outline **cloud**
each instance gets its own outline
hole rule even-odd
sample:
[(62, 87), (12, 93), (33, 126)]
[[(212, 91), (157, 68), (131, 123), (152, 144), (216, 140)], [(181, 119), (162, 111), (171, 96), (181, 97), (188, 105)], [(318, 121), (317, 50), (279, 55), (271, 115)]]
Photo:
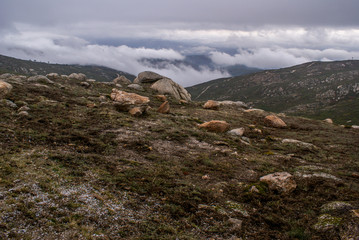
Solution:
[[(220, 71), (204, 68), (196, 70), (189, 66), (172, 64), (171, 61), (176, 60), (183, 60), (184, 56), (180, 53), (172, 49), (153, 49), (141, 47), (137, 48), (129, 47), (125, 45), (116, 46), (111, 46), (92, 44), (81, 38), (44, 32), (22, 32), (21, 34), (15, 33), (8, 34), (0, 39), (0, 44), (1, 54), (9, 55), (23, 59), (32, 59), (47, 62), (73, 64), (94, 64), (108, 67), (134, 74), (147, 70), (154, 71), (169, 77), (184, 86), (187, 86), (217, 78), (228, 76), (228, 73), (224, 73)], [(141, 59), (165, 59), (169, 62), (165, 69), (158, 69), (149, 67), (142, 63)]]
[(232, 55), (226, 53), (215, 51), (210, 54), (212, 61), (219, 65), (228, 66), (238, 64), (242, 64), (251, 67), (255, 67), (265, 69), (269, 69), (287, 67), (315, 60), (322, 61), (347, 60), (354, 58), (359, 60), (359, 51), (350, 51), (334, 49), (326, 49), (322, 50), (294, 48), (260, 48), (256, 49), (239, 50), (239, 53)]

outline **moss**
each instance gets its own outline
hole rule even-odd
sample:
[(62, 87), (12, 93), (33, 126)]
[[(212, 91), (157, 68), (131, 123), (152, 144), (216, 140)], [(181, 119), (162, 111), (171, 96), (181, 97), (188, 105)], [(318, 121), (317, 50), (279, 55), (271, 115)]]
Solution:
[(323, 214), (318, 217), (318, 222), (312, 227), (316, 230), (321, 231), (325, 231), (330, 229), (339, 227), (342, 221), (342, 218), (332, 216), (328, 214)]

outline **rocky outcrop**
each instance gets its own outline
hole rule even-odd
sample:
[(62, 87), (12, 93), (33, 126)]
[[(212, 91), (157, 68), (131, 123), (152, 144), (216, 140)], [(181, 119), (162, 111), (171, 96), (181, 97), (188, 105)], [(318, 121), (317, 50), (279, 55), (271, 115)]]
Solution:
[(265, 117), (264, 121), (267, 126), (278, 128), (283, 128), (287, 126), (285, 122), (280, 118), (274, 115), (270, 115)]
[(206, 122), (198, 126), (199, 128), (203, 128), (207, 130), (207, 131), (221, 133), (225, 132), (229, 130), (230, 126), (226, 121), (212, 120), (213, 121)]
[(0, 80), (0, 99), (4, 98), (6, 95), (10, 93), (13, 87), (12, 86), (12, 85), (6, 82)]
[(150, 88), (156, 91), (161, 94), (168, 94), (175, 98), (175, 99), (180, 100), (191, 101), (191, 97), (190, 95), (183, 87), (176, 83), (172, 80), (168, 78), (164, 78), (155, 82)]
[(160, 94), (162, 95), (167, 94), (178, 100), (180, 100), (191, 101), (191, 97), (187, 90), (185, 89), (180, 85), (175, 82), (171, 79), (150, 71), (144, 71), (146, 72), (141, 72), (138, 76), (134, 81), (134, 83), (139, 84), (143, 83), (146, 84), (152, 84), (150, 87), (151, 89), (156, 91)]
[(119, 74), (113, 81), (114, 84), (128, 85), (131, 84), (131, 81), (124, 76), (122, 75), (120, 76)]
[(204, 110), (205, 109), (218, 110), (219, 108), (219, 103), (217, 101), (209, 100), (203, 105)]
[(287, 193), (292, 192), (297, 186), (295, 181), (294, 180), (292, 175), (287, 172), (278, 172), (264, 176), (260, 178), (260, 181), (268, 184), (269, 188), (273, 190), (277, 190), (278, 192)]
[(145, 71), (140, 73), (139, 73), (137, 78), (134, 81), (134, 83), (153, 83), (161, 79), (165, 78), (165, 77), (154, 72), (149, 71)]

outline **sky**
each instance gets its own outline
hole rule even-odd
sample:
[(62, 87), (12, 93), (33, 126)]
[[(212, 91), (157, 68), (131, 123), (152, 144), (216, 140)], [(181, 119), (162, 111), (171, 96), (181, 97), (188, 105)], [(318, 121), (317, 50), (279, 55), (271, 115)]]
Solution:
[(20, 58), (54, 63), (79, 64), (95, 64), (109, 67), (137, 75), (141, 71), (150, 70), (166, 75), (182, 85), (187, 86), (229, 75), (224, 70), (207, 68), (195, 69), (186, 65), (170, 64), (164, 69), (157, 69), (144, 64), (141, 59), (152, 59), (183, 60), (186, 55), (205, 54), (218, 66), (228, 66), (237, 64), (266, 69), (281, 68), (312, 61), (325, 61), (359, 59), (359, 0), (198, 0), (63, 0), (59, 1), (43, 0), (0, 0), (0, 54)]

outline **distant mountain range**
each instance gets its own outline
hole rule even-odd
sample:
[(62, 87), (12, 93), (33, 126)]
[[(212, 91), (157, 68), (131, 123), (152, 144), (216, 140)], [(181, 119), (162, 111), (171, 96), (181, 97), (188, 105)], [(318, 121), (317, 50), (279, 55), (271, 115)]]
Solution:
[(183, 60), (179, 60), (157, 59), (150, 59), (146, 58), (139, 60), (142, 64), (150, 68), (161, 69), (166, 69), (170, 65), (174, 65), (178, 67), (185, 66), (191, 67), (197, 71), (201, 71), (202, 69), (217, 70), (228, 73), (232, 76), (239, 76), (252, 73), (258, 72), (263, 70), (263, 69), (247, 67), (248, 66), (237, 64), (239, 65), (224, 66), (220, 66), (214, 63), (211, 58), (207, 55), (187, 55)]
[(330, 118), (334, 119), (337, 123), (348, 124), (359, 124), (359, 61), (352, 60), (350, 61), (322, 62), (311, 62), (287, 68), (275, 70), (269, 70), (243, 76), (219, 79), (211, 81), (187, 88), (191, 94), (193, 100), (206, 100), (210, 99), (219, 100), (239, 100), (250, 104), (255, 107), (270, 111), (288, 113), (288, 114), (305, 116), (319, 119)]
[(101, 66), (90, 65), (90, 66), (77, 65), (57, 64), (52, 64), (27, 60), (22, 60), (6, 56), (0, 55), (0, 72), (9, 72), (21, 74), (32, 75), (45, 75), (49, 73), (55, 72), (55, 73), (68, 75), (72, 73), (82, 73), (86, 74), (88, 78), (92, 78), (98, 80), (96, 81), (105, 82), (111, 81), (118, 76), (117, 74), (126, 76), (128, 79), (132, 80), (136, 77), (131, 74), (122, 71), (118, 71), (113, 69)]

